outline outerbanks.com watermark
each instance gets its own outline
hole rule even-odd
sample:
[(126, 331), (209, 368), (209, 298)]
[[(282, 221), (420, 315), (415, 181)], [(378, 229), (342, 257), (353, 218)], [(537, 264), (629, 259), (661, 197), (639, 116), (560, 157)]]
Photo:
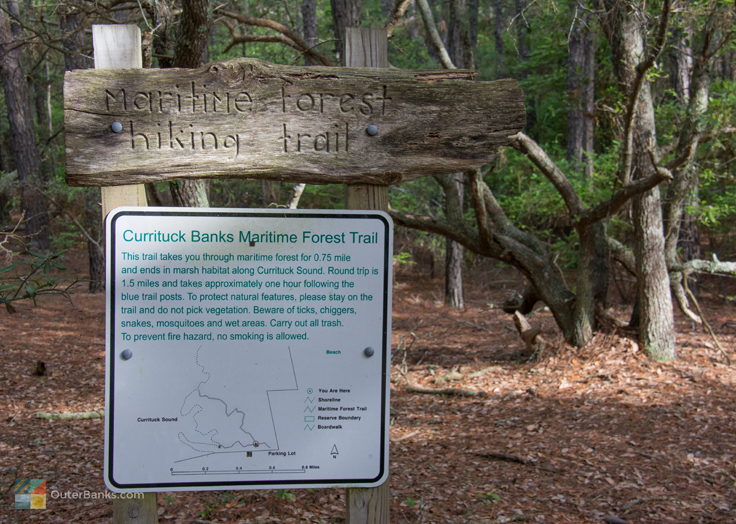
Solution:
[(143, 499), (144, 495), (143, 493), (115, 493), (108, 491), (73, 490), (64, 491), (51, 489), (48, 492), (49, 499), (59, 499), (90, 500), (96, 500), (135, 499)]
[(17, 479), (14, 483), (14, 490), (15, 498), (14, 505), (15, 509), (28, 510), (46, 509), (47, 505), (47, 499), (56, 500), (104, 500), (127, 499), (141, 499), (145, 496), (141, 493), (127, 493), (121, 494), (108, 491), (74, 490), (61, 490), (55, 489), (47, 490), (47, 481), (44, 479)]

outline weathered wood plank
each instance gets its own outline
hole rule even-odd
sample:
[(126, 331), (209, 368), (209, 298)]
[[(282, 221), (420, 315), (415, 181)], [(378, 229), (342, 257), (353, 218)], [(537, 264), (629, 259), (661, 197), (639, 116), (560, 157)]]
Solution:
[[(365, 183), (388, 184), (409, 178), (476, 167), (492, 159), (494, 147), (508, 142), (509, 137), (524, 128), (525, 116), (521, 89), (516, 81), (468, 82), (471, 72), (413, 72), (396, 70), (282, 66), (251, 59), (237, 59), (190, 70), (88, 70), (68, 72), (65, 79), (65, 120), (68, 182), (72, 185), (119, 185), (185, 177), (255, 177), (312, 183)], [(112, 130), (113, 121), (123, 125), (119, 133)], [(368, 126), (376, 126), (377, 134), (370, 136)]]
[[(343, 54), (345, 65), (353, 67), (388, 67), (388, 44), (386, 30), (380, 29), (346, 27)], [(375, 488), (355, 488), (346, 490), (346, 524), (384, 524), (390, 522), (390, 497), (389, 480)], [(375, 209), (387, 211), (389, 202), (388, 185), (355, 184), (346, 186), (346, 208), (351, 209)]]
[[(96, 68), (142, 68), (141, 37), (139, 28), (134, 25), (93, 25), (93, 44)], [(115, 498), (113, 502), (113, 524), (156, 524), (158, 521), (156, 493), (146, 493), (139, 499)], [(145, 187), (141, 185), (126, 185), (118, 187), (101, 188), (102, 206), (102, 220), (113, 208), (128, 205), (146, 205)], [(106, 409), (110, 405), (106, 398)], [(108, 410), (107, 415), (112, 416)]]

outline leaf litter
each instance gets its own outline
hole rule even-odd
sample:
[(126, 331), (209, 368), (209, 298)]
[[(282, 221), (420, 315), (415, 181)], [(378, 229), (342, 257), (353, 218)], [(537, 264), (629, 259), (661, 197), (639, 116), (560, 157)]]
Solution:
[[(736, 519), (736, 370), (727, 364), (710, 339), (678, 315), (678, 361), (667, 363), (650, 362), (626, 332), (600, 333), (582, 350), (563, 345), (549, 312), (541, 309), (528, 318), (552, 342), (535, 361), (523, 360), (524, 345), (513, 327), (512, 317), (489, 305), (509, 291), (473, 277), (464, 312), (447, 309), (437, 297), (443, 283), (409, 271), (398, 274), (394, 290), (393, 353), (391, 393), (391, 522), (454, 523), (556, 522), (573, 523), (728, 523)], [(1, 522), (110, 522), (113, 504), (106, 500), (47, 499), (47, 510), (12, 510), (12, 484), (16, 478), (46, 478), (49, 490), (105, 492), (102, 475), (104, 421), (96, 418), (73, 420), (39, 419), (37, 413), (98, 412), (104, 409), (104, 296), (76, 292), (72, 304), (59, 297), (44, 297), (36, 307), (18, 303), (15, 314), (5, 314), (0, 330), (0, 479), (6, 488), (5, 505), (0, 510)], [(344, 522), (345, 490), (337, 489), (159, 493), (159, 522), (256, 522), (261, 523)], [(724, 349), (733, 357), (736, 344), (732, 305), (719, 300), (719, 293), (706, 293), (701, 303)], [(456, 389), (476, 391), (483, 395), (427, 394), (411, 390), (411, 385), (423, 389)], [(624, 309), (614, 311), (625, 319)]]

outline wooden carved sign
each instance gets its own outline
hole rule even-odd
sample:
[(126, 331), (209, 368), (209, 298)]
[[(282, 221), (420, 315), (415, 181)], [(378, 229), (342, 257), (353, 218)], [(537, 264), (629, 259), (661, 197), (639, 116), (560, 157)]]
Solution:
[(315, 183), (358, 183), (389, 184), (420, 176), (464, 170), (482, 165), (492, 159), (496, 146), (503, 145), (525, 125), (522, 92), (516, 81), (470, 82), (471, 73), (459, 71), (417, 72), (394, 70), (283, 66), (251, 59), (236, 59), (196, 69), (79, 70), (67, 73), (65, 80), (65, 123), (68, 184), (104, 186), (158, 181), (175, 178), (248, 177)]

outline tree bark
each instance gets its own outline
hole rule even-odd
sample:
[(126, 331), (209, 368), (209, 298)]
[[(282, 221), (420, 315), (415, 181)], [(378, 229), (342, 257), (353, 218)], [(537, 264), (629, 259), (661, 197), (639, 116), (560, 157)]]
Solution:
[(331, 0), (333, 27), (336, 43), (336, 53), (339, 57), (339, 63), (344, 63), (344, 58), (342, 55), (345, 43), (345, 29), (351, 27), (358, 27), (361, 25), (362, 11), (362, 0)]
[[(96, 187), (86, 187), (84, 191), (84, 211), (82, 219), (86, 230), (92, 238), (87, 240), (87, 246), (89, 269), (89, 280), (88, 289), (90, 293), (102, 291), (105, 283), (104, 240), (100, 209), (101, 195), (100, 189)], [(64, 66), (66, 71), (77, 69), (85, 69), (93, 67), (93, 62), (90, 57), (84, 54), (86, 24), (83, 17), (75, 6), (70, 4), (60, 5), (59, 18), (60, 28), (64, 37), (62, 44), (64, 51)]]
[[(644, 75), (647, 61), (653, 57), (645, 54), (645, 36), (646, 23), (643, 5), (605, 0), (606, 11), (603, 22), (612, 51), (616, 75), (633, 108), (631, 124), (631, 152), (623, 156), (631, 159), (631, 173), (626, 173), (628, 161), (623, 162), (622, 176), (624, 180), (644, 178), (657, 171), (654, 162), (657, 145), (656, 126), (651, 88)], [(674, 323), (670, 284), (665, 253), (665, 243), (660, 192), (656, 187), (634, 198), (632, 208), (638, 292), (639, 338), (648, 355), (655, 360), (664, 361), (676, 359)]]
[[(302, 35), (305, 42), (309, 47), (313, 47), (317, 45), (318, 41), (317, 20), (316, 0), (302, 0), (301, 3), (302, 27)], [(320, 63), (308, 54), (304, 57), (306, 65), (316, 65)]]
[(505, 59), (505, 48), (503, 36), (504, 31), (503, 0), (493, 0), (494, 32), (495, 60), (495, 78), (498, 79), (503, 78), (505, 74), (504, 57)]
[[(179, 32), (174, 53), (173, 67), (186, 68), (196, 68), (202, 64), (210, 32), (211, 22), (208, 9), (208, 0), (183, 0)], [(172, 198), (176, 206), (183, 207), (209, 207), (208, 188), (208, 181), (201, 179), (182, 179), (170, 183)]]
[(590, 176), (593, 170), (592, 155), (593, 151), (594, 103), (594, 40), (589, 27), (591, 16), (579, 14), (576, 7), (568, 45), (567, 83), (568, 99), (569, 105), (567, 123), (567, 160), (575, 171)]
[[(445, 238), (445, 293), (444, 300), (445, 304), (454, 309), (464, 309), (463, 278), (464, 247), (451, 239)], [(445, 195), (445, 216), (449, 223), (459, 224), (463, 222), (464, 177), (462, 173), (446, 175), (440, 175), (435, 178), (443, 188)]]
[(447, 32), (447, 49), (453, 63), (458, 68), (473, 68), (473, 51), (470, 45), (470, 36), (468, 30), (468, 25), (464, 17), (467, 10), (466, 0), (449, 0), (449, 20)]
[[(44, 189), (44, 182), (41, 177), (41, 162), (34, 129), (33, 116), (26, 80), (21, 61), (22, 44), (11, 28), (11, 20), (8, 13), (18, 13), (16, 2), (3, 1), (0, 10), (0, 69), (11, 132), (11, 139), (20, 188), (21, 208), (25, 215), (26, 233), (32, 248), (43, 251), (50, 249), (50, 240), (48, 228), (49, 220), (44, 201), (40, 196)], [(15, 32), (20, 32), (18, 27)]]
[(517, 36), (517, 47), (519, 59), (523, 62), (528, 60), (530, 55), (529, 42), (529, 34), (531, 29), (526, 19), (525, 12), (528, 6), (528, 0), (515, 0), (514, 6), (515, 12)]

